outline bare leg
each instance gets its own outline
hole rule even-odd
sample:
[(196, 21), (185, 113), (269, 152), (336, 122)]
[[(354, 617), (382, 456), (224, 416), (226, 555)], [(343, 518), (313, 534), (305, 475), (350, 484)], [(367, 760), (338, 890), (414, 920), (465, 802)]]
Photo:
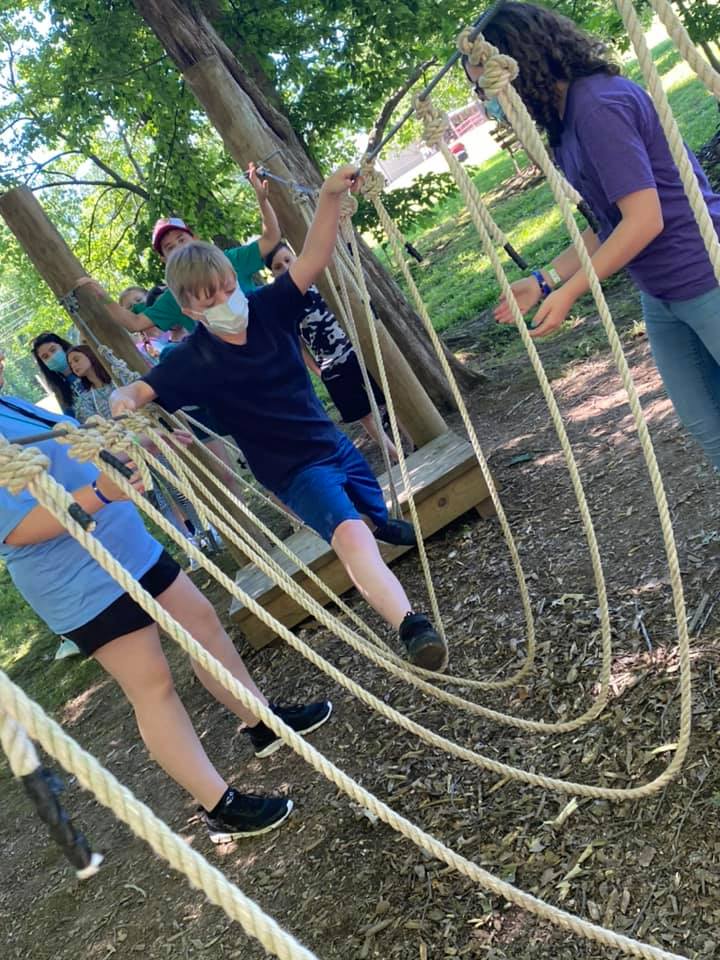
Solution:
[(364, 417), (360, 421), (368, 435), (380, 446), (385, 446), (388, 452), (388, 456), (392, 462), (397, 463), (399, 459), (398, 453), (393, 443), (384, 431), (378, 432), (377, 426), (373, 417), (372, 412)]
[[(263, 704), (267, 705), (267, 700), (254, 683), (241, 657), (223, 628), (212, 605), (185, 574), (181, 573), (171, 586), (157, 597), (157, 601), (210, 653), (226, 667), (233, 676)], [(192, 661), (193, 670), (203, 685), (216, 699), (251, 727), (258, 722), (255, 716), (203, 668)]]
[(161, 647), (158, 631), (155, 624), (119, 637), (97, 651), (94, 656), (101, 665), (120, 685), (134, 710), (140, 734), (150, 754), (165, 772), (207, 809), (212, 809), (220, 800), (228, 786), (209, 760), (175, 689), (169, 667)]
[(363, 521), (351, 519), (340, 523), (333, 534), (331, 545), (340, 559), (356, 587), (371, 606), (388, 622), (397, 630), (405, 616), (412, 608), (401, 584), (382, 559), (375, 538)]

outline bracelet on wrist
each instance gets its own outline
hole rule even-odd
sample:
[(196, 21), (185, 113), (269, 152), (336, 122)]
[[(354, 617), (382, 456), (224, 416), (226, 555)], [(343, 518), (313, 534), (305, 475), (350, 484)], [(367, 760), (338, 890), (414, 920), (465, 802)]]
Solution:
[(532, 270), (531, 275), (537, 280), (541, 293), (543, 300), (553, 291), (546, 281), (540, 270)]
[(546, 272), (548, 276), (554, 289), (562, 284), (562, 278), (556, 269), (551, 265), (546, 268)]
[(100, 490), (97, 483), (97, 480), (93, 480), (91, 486), (94, 493), (103, 505), (109, 505), (114, 502), (107, 498)]

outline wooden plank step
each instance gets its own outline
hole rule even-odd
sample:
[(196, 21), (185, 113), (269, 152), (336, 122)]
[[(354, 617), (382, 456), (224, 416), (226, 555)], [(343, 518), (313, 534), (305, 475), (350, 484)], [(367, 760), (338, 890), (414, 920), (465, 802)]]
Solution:
[[(474, 506), (484, 515), (488, 515), (488, 492), (471, 446), (468, 441), (449, 431), (406, 458), (413, 492), (424, 537), (428, 537)], [(286, 546), (325, 581), (336, 593), (341, 594), (353, 586), (330, 545), (311, 531), (303, 529), (291, 535), (285, 542)], [(287, 626), (291, 627), (307, 618), (307, 613), (251, 563), (238, 571), (235, 583)], [(230, 615), (239, 625), (252, 645), (258, 648), (271, 641), (275, 635), (240, 603), (233, 599)], [(284, 570), (321, 602), (327, 602), (323, 594), (278, 547), (271, 554)], [(386, 562), (390, 562), (411, 548), (381, 544), (381, 552)], [(383, 474), (378, 479), (388, 503), (390, 499), (387, 475)], [(391, 472), (397, 488), (401, 488), (400, 470), (396, 465)], [(399, 497), (402, 506), (407, 498), (403, 492)]]

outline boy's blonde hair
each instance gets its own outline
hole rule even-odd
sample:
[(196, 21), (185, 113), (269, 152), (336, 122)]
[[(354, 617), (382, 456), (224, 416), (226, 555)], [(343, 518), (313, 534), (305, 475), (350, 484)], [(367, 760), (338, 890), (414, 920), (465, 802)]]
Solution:
[(148, 291), (144, 288), (136, 285), (131, 285), (122, 290), (118, 297), (118, 301), (122, 306), (126, 307), (126, 299), (132, 294), (136, 292), (142, 294), (143, 300), (146, 296)]
[(235, 279), (235, 272), (230, 262), (223, 252), (213, 244), (202, 241), (195, 241), (182, 245), (173, 250), (167, 261), (165, 275), (165, 282), (178, 303), (181, 307), (186, 305), (189, 296), (200, 297), (212, 297), (219, 290), (224, 288), (228, 279)]

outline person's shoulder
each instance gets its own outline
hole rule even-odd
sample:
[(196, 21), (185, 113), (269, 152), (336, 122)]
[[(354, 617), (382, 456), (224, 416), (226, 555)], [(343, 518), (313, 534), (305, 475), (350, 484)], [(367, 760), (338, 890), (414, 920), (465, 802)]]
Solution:
[(153, 320), (155, 324), (162, 329), (166, 329), (177, 323), (184, 323), (185, 318), (180, 307), (171, 291), (167, 288), (151, 305), (139, 304), (134, 306), (133, 311), (144, 315)]
[(252, 240), (244, 244), (226, 249), (224, 253), (238, 273), (245, 273), (246, 271), (255, 272), (263, 266), (258, 240)]
[(29, 413), (39, 415), (49, 420), (59, 422), (73, 419), (72, 417), (54, 410), (45, 408), (39, 404), (36, 404), (23, 398), (12, 395), (1, 393), (0, 400), (5, 399), (10, 404), (20, 407)]
[(198, 363), (200, 358), (197, 349), (197, 339), (205, 329), (199, 323), (197, 329), (179, 343), (172, 345), (172, 349), (165, 348), (161, 355), (161, 361), (157, 363), (141, 378), (145, 381), (150, 383), (155, 379), (164, 379), (168, 377), (181, 377), (187, 375), (187, 371)]
[(288, 271), (273, 281), (247, 294), (249, 305), (256, 309), (290, 307), (295, 307), (305, 302), (307, 296), (301, 293)]
[(631, 115), (640, 110), (645, 110), (651, 102), (646, 92), (634, 82), (623, 76), (604, 73), (600, 73), (574, 80), (572, 87), (573, 104), (576, 122), (582, 125), (587, 125), (597, 120), (602, 114)]

